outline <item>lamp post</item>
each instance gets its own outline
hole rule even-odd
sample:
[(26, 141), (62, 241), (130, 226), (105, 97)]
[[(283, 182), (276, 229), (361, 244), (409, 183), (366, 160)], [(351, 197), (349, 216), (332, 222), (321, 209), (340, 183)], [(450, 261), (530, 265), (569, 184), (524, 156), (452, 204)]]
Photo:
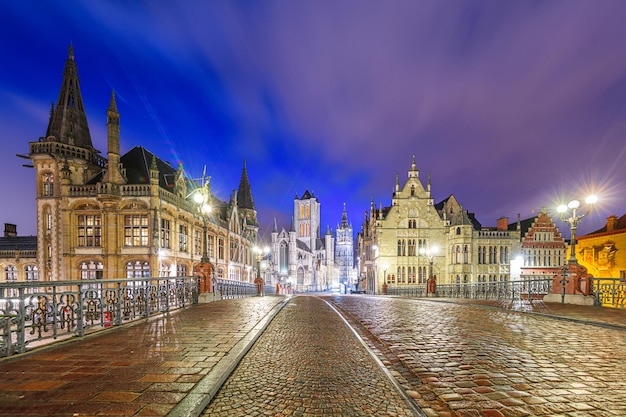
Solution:
[[(596, 203), (599, 199), (594, 195), (590, 195), (585, 200), (587, 207), (587, 211), (581, 214), (577, 212), (580, 206), (580, 201), (575, 199), (570, 201), (567, 205), (563, 204), (558, 206), (557, 210), (560, 214), (562, 221), (569, 222), (571, 233), (570, 256), (568, 260), (568, 264), (576, 264), (577, 262), (575, 252), (576, 236), (576, 232), (578, 225), (585, 216), (591, 211), (592, 205)], [(571, 214), (568, 218), (568, 210), (571, 210)]]
[(203, 223), (202, 238), (202, 254), (200, 262), (196, 269), (196, 271), (201, 278), (200, 285), (200, 293), (207, 293), (212, 291), (215, 297), (214, 289), (210, 287), (211, 267), (208, 255), (207, 228), (207, 218), (211, 212), (211, 207), (209, 203), (210, 199), (210, 192), (208, 186), (208, 181), (205, 182), (203, 176), (203, 183), (201, 187), (193, 191), (193, 200), (198, 206)]
[(253, 249), (257, 256), (257, 276), (255, 280), (254, 280), (257, 285), (258, 295), (263, 296), (263, 280), (261, 276), (261, 270), (260, 266), (261, 264), (261, 260), (263, 256), (269, 253), (269, 248), (266, 246), (262, 248), (257, 246), (256, 245)]
[(429, 270), (427, 284), (427, 294), (434, 294), (436, 289), (435, 284), (435, 280), (433, 276), (433, 265), (434, 257), (438, 252), (438, 246), (432, 246), (434, 247), (424, 248), (425, 247), (420, 248), (419, 253), (427, 258), (429, 262)]
[(557, 207), (557, 211), (560, 215), (561, 220), (569, 224), (571, 233), (570, 254), (568, 261), (563, 267), (561, 276), (555, 275), (553, 279), (553, 288), (550, 294), (544, 296), (544, 301), (549, 302), (555, 302), (555, 298), (560, 291), (561, 304), (564, 304), (566, 300), (566, 294), (569, 294), (569, 303), (582, 304), (588, 304), (593, 305), (593, 300), (589, 300), (587, 296), (591, 295), (591, 280), (592, 276), (587, 273), (587, 269), (578, 263), (576, 256), (576, 232), (579, 224), (584, 217), (589, 214), (593, 205), (599, 200), (594, 194), (585, 199), (585, 211), (581, 213), (581, 205), (580, 201), (575, 199), (570, 201), (567, 205), (563, 204)]

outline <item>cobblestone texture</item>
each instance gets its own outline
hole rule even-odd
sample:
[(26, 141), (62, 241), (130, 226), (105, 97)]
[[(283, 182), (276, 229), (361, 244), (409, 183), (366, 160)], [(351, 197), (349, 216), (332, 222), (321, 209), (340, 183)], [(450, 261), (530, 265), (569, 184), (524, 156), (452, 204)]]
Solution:
[(204, 416), (255, 416), (259, 415), (284, 416), (415, 416), (412, 410), (408, 408), (383, 371), (335, 312), (318, 298), (303, 296), (295, 298), (279, 313), (233, 373), (205, 411)]
[(220, 301), (195, 306), (146, 321), (48, 347), (29, 354), (0, 360), (0, 416), (166, 416), (216, 364), (283, 299), (279, 297), (254, 297), (242, 299)]
[[(493, 309), (464, 302), (459, 304), (395, 298), (334, 296), (328, 298), (356, 324), (363, 335), (371, 340), (372, 348), (378, 351), (391, 369), (397, 369), (399, 374), (412, 374), (420, 380), (406, 381), (405, 388), (428, 416), (626, 416), (626, 333), (624, 313), (594, 307), (543, 305), (540, 309), (543, 314), (560, 315), (568, 320), (557, 320), (544, 315), (519, 313), (505, 308)], [(585, 324), (580, 321), (594, 320), (614, 328)], [(379, 351), (381, 346), (391, 352), (395, 362)], [(606, 322), (601, 321), (603, 312), (611, 318)]]

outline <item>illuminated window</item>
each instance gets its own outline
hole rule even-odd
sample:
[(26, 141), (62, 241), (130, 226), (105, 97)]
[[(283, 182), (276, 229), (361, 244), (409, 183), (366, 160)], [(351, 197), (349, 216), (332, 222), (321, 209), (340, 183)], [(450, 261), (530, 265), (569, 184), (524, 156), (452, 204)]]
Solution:
[(179, 250), (182, 252), (187, 252), (188, 236), (188, 231), (187, 226), (181, 225), (179, 227)]
[(101, 215), (78, 215), (78, 246), (84, 246), (97, 247), (101, 246)]
[(79, 264), (80, 276), (82, 280), (88, 280), (103, 279), (103, 266), (102, 262), (96, 261), (84, 261)]
[(218, 258), (220, 259), (224, 259), (224, 240), (221, 238), (219, 238), (218, 241)]
[(182, 264), (182, 263), (177, 265), (177, 276), (188, 276), (188, 267), (186, 264)]
[(127, 278), (139, 278), (150, 277), (150, 268), (149, 263), (145, 261), (140, 261), (138, 260), (136, 261), (127, 262), (126, 267), (126, 272)]
[(148, 246), (148, 219), (147, 215), (124, 215), (125, 232), (125, 246)]
[(170, 277), (171, 275), (171, 264), (170, 264), (166, 262), (161, 262), (160, 264), (159, 273), (159, 277)]
[(161, 219), (161, 227), (160, 236), (161, 248), (170, 248), (171, 238), (170, 220), (166, 219)]
[(37, 281), (38, 279), (38, 270), (37, 265), (26, 265), (25, 267), (25, 271), (26, 281)]

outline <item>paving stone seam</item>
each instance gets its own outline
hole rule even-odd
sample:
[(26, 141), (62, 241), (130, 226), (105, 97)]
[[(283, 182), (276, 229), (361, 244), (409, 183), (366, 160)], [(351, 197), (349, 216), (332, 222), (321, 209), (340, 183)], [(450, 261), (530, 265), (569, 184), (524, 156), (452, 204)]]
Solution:
[(196, 417), (200, 416), (224, 383), (254, 344), (276, 316), (289, 301), (293, 297), (287, 297), (280, 302), (264, 317), (234, 346), (230, 349), (228, 353), (215, 364), (209, 373), (202, 378), (189, 392), (167, 415), (167, 417)]
[(436, 303), (444, 303), (460, 305), (469, 305), (482, 308), (502, 310), (513, 313), (522, 314), (535, 315), (550, 319), (572, 322), (587, 325), (622, 331), (626, 331), (626, 326), (618, 325), (617, 324), (603, 323), (596, 321), (585, 320), (553, 314), (531, 311), (524, 311), (509, 309), (499, 306), (488, 305), (477, 303), (473, 303), (469, 302), (463, 303), (456, 302), (452, 300), (442, 300), (405, 297), (398, 296), (398, 298), (431, 302)]
[(427, 416), (411, 396), (409, 396), (404, 388), (397, 379), (382, 362), (381, 360), (373, 351), (350, 323), (332, 303), (324, 299), (320, 298), (323, 301), (339, 316), (359, 342), (364, 348), (375, 362), (379, 366), (390, 381), (407, 406), (419, 417), (427, 417)]

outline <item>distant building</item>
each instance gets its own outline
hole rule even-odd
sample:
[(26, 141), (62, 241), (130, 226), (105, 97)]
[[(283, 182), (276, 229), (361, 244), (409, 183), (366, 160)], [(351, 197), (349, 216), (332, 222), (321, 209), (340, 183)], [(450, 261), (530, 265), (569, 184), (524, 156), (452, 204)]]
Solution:
[[(258, 225), (245, 163), (238, 189), (225, 202), (212, 194), (208, 176), (199, 183), (187, 176), (181, 164), (175, 168), (143, 147), (135, 147), (125, 154), (120, 152), (120, 116), (113, 93), (106, 112), (107, 124), (107, 144), (106, 157), (93, 147), (81, 94), (78, 73), (73, 51), (70, 46), (58, 100), (52, 108), (46, 134), (37, 141), (29, 143), (30, 157), (36, 170), (37, 254), (36, 264), (40, 280), (110, 279), (155, 276), (191, 276), (203, 253), (203, 233), (206, 228), (208, 246), (207, 251), (214, 276), (253, 282), (255, 265), (251, 249), (257, 240)], [(212, 212), (204, 215), (193, 198), (198, 191), (207, 194)]]
[(626, 278), (626, 214), (618, 218), (616, 215), (611, 215), (608, 219), (604, 227), (586, 235), (577, 237), (576, 252), (577, 259), (581, 265), (585, 266), (590, 274), (597, 278)]
[(321, 205), (319, 201), (313, 194), (306, 190), (302, 197), (294, 196), (294, 209), (292, 222), (289, 232), (283, 228), (280, 232), (275, 224), (271, 236), (271, 256), (270, 274), (273, 283), (298, 291), (316, 291), (325, 290), (336, 284), (334, 249), (335, 240), (329, 227), (322, 238), (320, 231), (320, 217)]
[[(5, 223), (4, 234), (0, 239), (0, 267), (4, 274), (2, 281), (7, 283), (20, 282), (33, 282), (39, 280), (39, 269), (37, 263), (37, 236), (17, 236), (17, 225)], [(17, 294), (11, 293), (6, 296), (16, 296)]]
[(521, 267), (521, 275), (525, 277), (540, 278), (551, 278), (555, 275), (560, 273), (563, 267), (567, 262), (567, 243), (551, 218), (547, 212), (546, 208), (542, 208), (541, 212), (537, 216), (521, 221), (522, 238), (521, 247), (523, 261)]
[(381, 293), (383, 284), (393, 286), (424, 285), (430, 276), (436, 277), (438, 284), (459, 284), (463, 283), (507, 281), (511, 279), (511, 265), (515, 255), (520, 253), (520, 225), (509, 231), (507, 218), (499, 219), (496, 228), (483, 228), (474, 215), (463, 208), (453, 195), (436, 204), (432, 196), (429, 176), (426, 187), (421, 183), (414, 156), (406, 181), (402, 186), (397, 175), (390, 206), (377, 208), (372, 201), (364, 219), (358, 238), (359, 248), (359, 279), (363, 281), (369, 293)]
[(335, 251), (335, 263), (337, 271), (339, 283), (349, 290), (357, 290), (359, 283), (356, 279), (356, 270), (354, 266), (354, 238), (352, 225), (348, 222), (345, 204), (344, 205), (341, 224), (336, 228)]

